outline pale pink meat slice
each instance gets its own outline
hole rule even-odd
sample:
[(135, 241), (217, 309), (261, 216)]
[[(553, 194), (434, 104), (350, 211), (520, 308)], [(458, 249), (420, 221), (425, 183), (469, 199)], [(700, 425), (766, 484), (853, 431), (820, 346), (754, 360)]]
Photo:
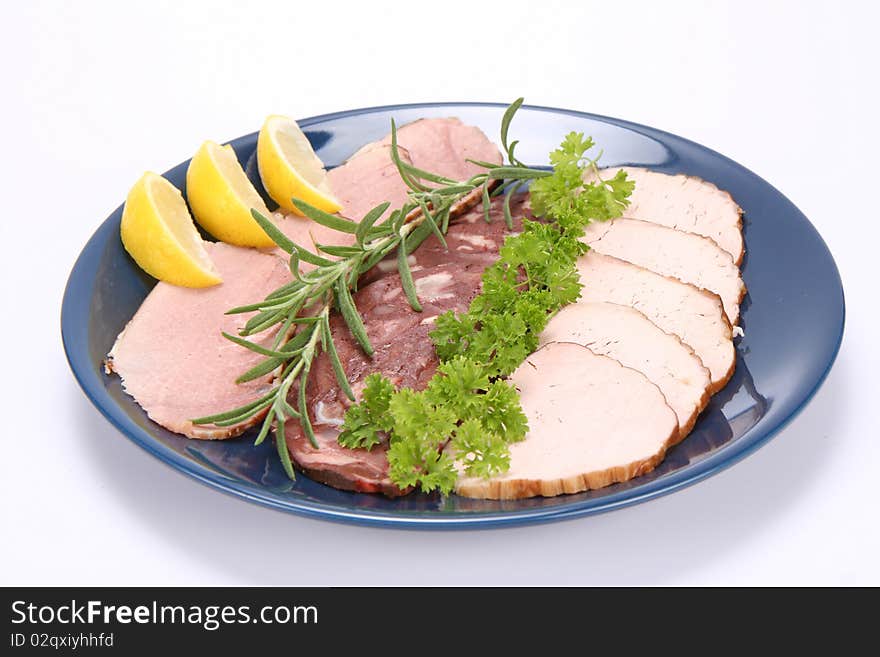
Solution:
[(731, 255), (735, 264), (741, 264), (744, 253), (744, 243), (742, 233), (742, 210), (727, 191), (721, 190), (715, 185), (698, 177), (681, 174), (672, 175), (636, 167), (617, 167), (601, 170), (604, 178), (612, 177), (620, 168), (626, 172), (629, 179), (635, 182), (635, 188), (630, 198), (630, 203), (624, 212), (624, 217), (657, 223), (676, 229), (698, 234), (710, 238)]
[(721, 298), (730, 324), (737, 325), (739, 318), (739, 305), (746, 291), (739, 269), (730, 255), (709, 238), (650, 222), (623, 218), (605, 222), (593, 222), (587, 227), (584, 240), (593, 250), (619, 258), (666, 276), (670, 276), (715, 293)]
[[(153, 421), (172, 431), (200, 439), (222, 439), (238, 435), (258, 421), (260, 417), (230, 427), (198, 426), (192, 424), (192, 419), (222, 412), (252, 402), (271, 387), (272, 374), (244, 384), (234, 383), (237, 377), (260, 362), (264, 357), (231, 342), (221, 335), (221, 330), (236, 335), (251, 315), (225, 315), (227, 310), (263, 297), (291, 279), (290, 272), (279, 258), (254, 250), (218, 243), (207, 243), (206, 248), (223, 279), (222, 284), (202, 289), (185, 288), (158, 282), (118, 337), (106, 361), (107, 369), (121, 376), (125, 391), (135, 399)], [(266, 344), (271, 342), (273, 331), (249, 339)]]
[[(402, 160), (428, 171), (457, 180), (464, 180), (485, 169), (466, 161), (467, 157), (500, 164), (501, 155), (498, 149), (478, 128), (466, 125), (456, 118), (421, 119), (398, 129), (398, 140)], [(327, 172), (331, 190), (344, 206), (339, 214), (354, 221), (359, 221), (374, 207), (386, 201), (390, 202), (389, 211), (400, 207), (407, 201), (408, 188), (400, 177), (391, 157), (390, 134), (381, 140), (368, 144), (360, 149), (343, 164)], [(279, 228), (293, 241), (315, 253), (314, 243), (339, 246), (353, 244), (353, 236), (323, 226), (303, 217), (276, 213), (275, 220)], [(463, 209), (477, 202), (479, 195), (468, 200)], [(311, 265), (303, 264), (303, 271), (310, 269)]]
[(723, 310), (722, 302), (717, 295), (674, 278), (665, 276), (614, 257), (591, 251), (579, 258), (577, 265), (583, 285), (581, 297), (584, 301), (601, 301), (631, 306), (643, 313), (655, 324), (668, 333), (676, 335), (695, 352), (711, 375), (710, 394), (721, 390), (732, 375), (735, 367), (736, 355), (732, 340), (732, 329)]
[[(458, 181), (463, 181), (486, 169), (466, 160), (474, 160), (500, 164), (502, 160), (500, 151), (479, 128), (464, 124), (460, 119), (451, 117), (421, 119), (398, 128), (398, 145), (407, 152), (413, 165), (421, 169)], [(391, 145), (390, 133), (377, 144), (370, 144), (359, 150), (358, 154), (376, 148), (379, 144)]]
[(634, 308), (606, 302), (590, 302), (581, 300), (564, 308), (549, 321), (540, 338), (542, 345), (552, 342), (572, 342), (585, 346), (595, 353), (611, 357), (627, 367), (640, 371), (661, 390), (668, 404), (677, 414), (679, 425), (678, 441), (686, 437), (709, 400), (710, 374), (690, 347), (683, 343), (679, 337), (665, 332)]
[(641, 373), (623, 366), (614, 359), (594, 353), (580, 344), (548, 343), (533, 354), (513, 373), (511, 380), (520, 391), (522, 408), (528, 419), (529, 429), (525, 439), (510, 446), (510, 467), (508, 471), (490, 479), (463, 476), (456, 482), (456, 493), (468, 497), (495, 499), (514, 499), (538, 496), (552, 496), (599, 488), (646, 474), (662, 461), (667, 449), (678, 436), (678, 421), (660, 390)]

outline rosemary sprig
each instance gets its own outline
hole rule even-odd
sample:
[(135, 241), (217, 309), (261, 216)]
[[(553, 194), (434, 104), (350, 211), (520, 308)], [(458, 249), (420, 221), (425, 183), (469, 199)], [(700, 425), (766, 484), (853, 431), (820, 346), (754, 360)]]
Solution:
[[(252, 216), (276, 244), (288, 254), (293, 280), (275, 290), (261, 301), (231, 309), (227, 314), (254, 313), (237, 336), (224, 334), (229, 340), (266, 358), (236, 380), (239, 384), (278, 371), (272, 390), (253, 402), (221, 413), (194, 419), (193, 424), (235, 425), (265, 413), (255, 444), (263, 443), (274, 423), (278, 453), (288, 477), (296, 478), (285, 441), (284, 422), (296, 418), (314, 447), (318, 447), (306, 404), (308, 379), (314, 360), (323, 349), (328, 355), (341, 390), (354, 402), (354, 396), (333, 341), (329, 319), (331, 310), (338, 310), (358, 344), (369, 357), (374, 352), (351, 292), (357, 289), (358, 278), (395, 250), (402, 287), (413, 311), (422, 311), (407, 257), (432, 233), (445, 246), (445, 235), (457, 205), (470, 195), (479, 193), (488, 222), (490, 197), (505, 193), (504, 212), (506, 224), (511, 225), (510, 197), (528, 181), (552, 175), (550, 170), (527, 167), (513, 155), (517, 141), (507, 143), (509, 124), (524, 100), (519, 98), (506, 109), (501, 122), (501, 138), (508, 164), (473, 161), (486, 170), (460, 182), (422, 169), (401, 160), (395, 121), (391, 121), (391, 158), (409, 191), (406, 204), (393, 210), (383, 222), (378, 222), (391, 205), (385, 202), (372, 209), (358, 222), (325, 212), (297, 198), (291, 201), (306, 217), (324, 226), (353, 236), (352, 246), (314, 245), (324, 256), (310, 251), (286, 237), (267, 217), (252, 209)], [(278, 326), (271, 349), (246, 339)], [(289, 396), (296, 386), (297, 408), (290, 405)], [(301, 273), (301, 261), (314, 266), (311, 271)]]

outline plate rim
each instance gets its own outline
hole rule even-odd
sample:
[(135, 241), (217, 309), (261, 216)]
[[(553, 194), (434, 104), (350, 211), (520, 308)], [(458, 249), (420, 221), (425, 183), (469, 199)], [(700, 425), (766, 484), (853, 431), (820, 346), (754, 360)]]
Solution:
[[(787, 415), (770, 428), (753, 436), (745, 435), (698, 462), (641, 485), (604, 496), (552, 507), (425, 516), (420, 512), (393, 512), (343, 507), (305, 500), (280, 500), (270, 491), (254, 484), (230, 478), (176, 452), (144, 433), (131, 430), (114, 411), (121, 411), (114, 405), (109, 409), (98, 400), (96, 384), (101, 375), (90, 367), (80, 367), (80, 359), (90, 363), (87, 353), (82, 359), (73, 343), (71, 310), (74, 306), (78, 272), (87, 266), (91, 252), (103, 244), (104, 233), (111, 229), (108, 222), (125, 204), (117, 206), (98, 226), (78, 255), (70, 271), (63, 295), (60, 325), (65, 356), (77, 382), (87, 398), (117, 431), (151, 455), (180, 473), (223, 493), (272, 509), (302, 516), (365, 526), (404, 529), (461, 530), (481, 528), (497, 528), (565, 520), (604, 513), (659, 498), (695, 484), (736, 464), (770, 441), (799, 415), (823, 385), (839, 354), (846, 325), (846, 301), (839, 269), (825, 241), (815, 227), (790, 199), (763, 178), (732, 159), (706, 146), (664, 130), (613, 117), (568, 109), (524, 104), (521, 109), (567, 115), (605, 123), (644, 134), (659, 135), (682, 142), (744, 170), (778, 195), (800, 214), (828, 254), (840, 290), (841, 318), (831, 356), (815, 384)], [(459, 107), (506, 108), (506, 103), (471, 101), (462, 102), (444, 101), (380, 105), (326, 113), (297, 120), (301, 127), (364, 114), (428, 108)], [(256, 139), (257, 131), (224, 142), (235, 147)], [(186, 160), (165, 171), (164, 175), (190, 161)], [(79, 350), (88, 352), (84, 344)], [(88, 381), (87, 374), (96, 375)]]

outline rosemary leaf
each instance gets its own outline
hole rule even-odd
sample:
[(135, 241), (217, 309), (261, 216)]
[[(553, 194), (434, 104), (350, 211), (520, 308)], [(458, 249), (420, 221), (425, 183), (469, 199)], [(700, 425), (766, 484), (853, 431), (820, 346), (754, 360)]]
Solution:
[(300, 419), (299, 420), (304, 432), (315, 449), (319, 448), (312, 426), (308, 412), (307, 403), (307, 383), (310, 370), (310, 361), (307, 361), (304, 367), (303, 372), (300, 378), (298, 394)]
[(332, 266), (334, 262), (313, 253), (298, 245), (294, 245), (300, 259), (318, 267), (323, 267)]
[(252, 335), (260, 332), (270, 327), (283, 320), (283, 317), (287, 314), (284, 307), (277, 310), (265, 311), (256, 315), (246, 322), (245, 327), (238, 333), (242, 336)]
[(365, 240), (376, 222), (386, 211), (390, 207), (390, 202), (385, 202), (371, 209), (362, 219), (359, 223), (355, 234), (357, 243), (362, 248)]
[(397, 140), (397, 130), (395, 121), (391, 119), (391, 157), (393, 162), (397, 168), (400, 176), (404, 183), (414, 191), (418, 192), (430, 190), (430, 188), (420, 183), (411, 176), (405, 168), (399, 154), (399, 148)]
[(445, 234), (448, 230), (450, 219), (450, 208), (447, 206), (438, 211), (437, 215), (441, 219), (439, 220), (441, 231)]
[(328, 317), (324, 314), (323, 319), (324, 327), (323, 329), (327, 337), (327, 346), (326, 350), (335, 374), (337, 382), (340, 388), (351, 401), (355, 401), (355, 396), (348, 380), (342, 364), (339, 358), (337, 350), (332, 336)]
[(237, 336), (232, 335), (226, 332), (222, 332), (222, 335), (229, 340), (249, 350), (264, 356), (274, 358), (285, 359), (289, 358), (289, 352), (287, 353), (273, 350), (262, 346), (258, 344)]
[(218, 420), (212, 423), (219, 427), (227, 427), (239, 424), (253, 417), (272, 404), (273, 400), (269, 399), (259, 405), (248, 411), (243, 413), (238, 416), (234, 416), (223, 420)]
[(419, 199), (419, 204), (425, 221), (430, 227), (432, 231), (441, 243), (444, 249), (448, 249), (446, 241), (444, 236), (436, 222), (427, 204), (423, 199)]
[(510, 151), (507, 140), (510, 124), (514, 116), (523, 103), (525, 98), (521, 97), (512, 102), (503, 115), (501, 123), (501, 128), (500, 133), (502, 145), (505, 151), (509, 153)]
[(280, 398), (279, 399), (280, 404), (285, 414), (289, 417), (295, 419), (301, 419), (301, 414), (289, 404), (286, 397)]
[(492, 169), (500, 166), (496, 163), (479, 160), (468, 158), (466, 158), (466, 161), (487, 169)]
[[(360, 267), (360, 273), (366, 272), (387, 256), (399, 243), (399, 237), (396, 236), (391, 238), (386, 242), (380, 245), (364, 262)], [(430, 227), (426, 227), (429, 233), (430, 233)], [(424, 224), (416, 229), (421, 228)]]
[(513, 230), (513, 219), (510, 207), (511, 198), (518, 190), (522, 184), (522, 182), (517, 182), (517, 183), (510, 185), (505, 194), (503, 204), (504, 219), (508, 229)]
[(363, 249), (358, 247), (333, 245), (316, 244), (316, 247), (323, 252), (336, 257), (347, 258), (363, 252)]
[(291, 480), (295, 480), (296, 478), (286, 441), (284, 422), (284, 418), (278, 418), (276, 425), (276, 447), (285, 472)]
[(294, 377), (287, 377), (278, 389), (276, 402), (280, 407), (281, 412), (288, 417), (298, 419), (300, 418), (300, 413), (289, 404), (288, 400), (290, 388), (294, 382)]
[(296, 283), (304, 285), (305, 283), (301, 275), (299, 264), (300, 259), (298, 250), (294, 248), (290, 251), (289, 265), (288, 263), (289, 269), (294, 278)]
[(333, 214), (328, 213), (315, 207), (301, 199), (293, 198), (291, 203), (307, 217), (317, 223), (337, 231), (352, 234), (356, 234), (358, 223)]
[(274, 223), (255, 209), (251, 208), (251, 214), (254, 219), (266, 233), (281, 249), (290, 254), (296, 247), (293, 241), (289, 239), (286, 235), (277, 228)]
[(282, 342), (290, 338), (290, 331), (295, 319), (295, 315), (293, 313), (289, 313), (287, 317), (281, 326), (273, 340), (273, 349), (277, 350)]
[(402, 237), (400, 245), (398, 249), (398, 268), (402, 286), (408, 301), (413, 310), (417, 312), (422, 312), (422, 307), (419, 301), (409, 264), (406, 246), (406, 238)]
[(274, 412), (270, 409), (263, 421), (261, 428), (254, 442), (254, 446), (260, 445), (265, 439), (271, 427), (272, 421), (274, 417)]
[(445, 188), (438, 188), (432, 191), (432, 195), (447, 197), (445, 196), (457, 197), (467, 193), (473, 190), (475, 186), (467, 184), (469, 185), (462, 185), (452, 186)]
[(484, 219), (487, 224), (491, 223), (490, 212), (491, 202), (489, 194), (488, 180), (483, 184), (482, 189), (482, 204), (484, 216)]
[(551, 170), (537, 169), (531, 169), (508, 166), (506, 167), (497, 167), (488, 171), (486, 175), (491, 179), (506, 180), (527, 180), (548, 177), (554, 174)]
[(518, 144), (520, 140), (515, 140), (509, 144), (509, 148), (507, 148), (508, 160), (513, 165), (520, 166), (524, 166), (514, 155), (515, 148)]
[(191, 420), (193, 424), (213, 424), (219, 421), (223, 421), (241, 414), (256, 408), (265, 401), (271, 399), (275, 391), (270, 392), (254, 401), (231, 410), (216, 414), (202, 417)]
[(283, 364), (284, 360), (276, 358), (268, 358), (238, 377), (235, 382), (239, 384), (251, 381), (271, 373)]
[(422, 224), (417, 227), (407, 236), (406, 245), (407, 256), (417, 249), (426, 238), (432, 234), (432, 231), (430, 226), (426, 224)]
[[(289, 293), (301, 290), (306, 283), (299, 277), (300, 275), (297, 271), (296, 275), (297, 279), (281, 286), (265, 297), (265, 301), (268, 301), (288, 295)], [(291, 254), (291, 260), (296, 260), (297, 266), (299, 261), (298, 255)], [(228, 311), (227, 314), (231, 314)]]
[(339, 281), (336, 286), (336, 298), (341, 313), (352, 334), (360, 345), (363, 350), (368, 356), (372, 356), (374, 352), (366, 332), (366, 329), (358, 312), (347, 286), (344, 281)]
[(457, 181), (451, 179), (443, 176), (432, 173), (416, 167), (411, 164), (401, 161), (401, 166), (410, 174), (416, 178), (430, 181), (445, 186), (457, 184)]

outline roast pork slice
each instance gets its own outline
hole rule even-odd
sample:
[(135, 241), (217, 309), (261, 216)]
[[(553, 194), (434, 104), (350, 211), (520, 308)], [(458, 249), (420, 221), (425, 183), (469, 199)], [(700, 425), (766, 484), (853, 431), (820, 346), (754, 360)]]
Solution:
[(739, 317), (739, 305), (746, 291), (739, 269), (728, 252), (719, 247), (713, 240), (703, 236), (678, 230), (659, 224), (633, 219), (620, 218), (612, 221), (591, 223), (587, 228), (584, 240), (595, 251), (619, 258), (667, 276), (671, 276), (716, 293), (722, 300), (727, 317), (732, 325), (737, 325)]
[(456, 493), (468, 497), (495, 499), (513, 499), (538, 496), (552, 496), (599, 488), (648, 473), (663, 459), (667, 449), (679, 436), (678, 420), (659, 389), (640, 372), (623, 366), (618, 361), (573, 343), (549, 343), (530, 356), (513, 374), (511, 379), (520, 392), (522, 408), (528, 419), (529, 430), (524, 440), (510, 445), (510, 469), (503, 474), (492, 478), (460, 477), (456, 485)]
[[(398, 128), (398, 143), (402, 151), (406, 152), (415, 167), (458, 181), (464, 181), (486, 169), (466, 160), (475, 160), (501, 164), (502, 158), (500, 151), (479, 128), (464, 124), (459, 118), (422, 118)], [(377, 143), (369, 144), (361, 148), (356, 155), (391, 144), (390, 134)]]
[[(398, 129), (399, 152), (402, 160), (425, 170), (457, 180), (465, 180), (484, 169), (467, 161), (468, 157), (500, 164), (501, 158), (499, 150), (478, 127), (465, 125), (457, 118), (421, 119)], [(372, 208), (386, 201), (390, 203), (389, 212), (406, 204), (408, 188), (391, 159), (390, 134), (384, 138), (362, 147), (343, 164), (328, 171), (328, 181), (331, 189), (342, 205), (341, 215), (359, 222)], [(303, 217), (277, 212), (273, 218), (280, 229), (296, 243), (317, 254), (314, 243), (338, 246), (352, 244), (355, 239), (351, 235), (328, 228)], [(453, 217), (463, 213), (480, 201), (482, 192), (478, 190), (460, 201), (453, 210)], [(302, 263), (302, 271), (314, 268), (307, 263)], [(284, 255), (282, 251), (276, 250), (277, 254)]]
[(719, 297), (715, 294), (674, 278), (665, 276), (614, 257), (591, 251), (578, 259), (578, 267), (583, 285), (581, 300), (589, 302), (599, 301), (631, 306), (642, 313), (665, 332), (674, 334), (691, 347), (711, 374), (710, 394), (720, 390), (732, 376), (735, 366), (735, 352), (732, 340), (732, 332)]
[[(236, 436), (263, 418), (257, 416), (248, 421), (230, 427), (198, 426), (192, 424), (192, 419), (226, 411), (253, 401), (271, 388), (272, 374), (241, 385), (234, 382), (237, 377), (260, 362), (263, 357), (231, 342), (221, 335), (221, 330), (236, 335), (251, 315), (225, 315), (227, 310), (265, 296), (291, 279), (290, 272), (279, 258), (255, 250), (218, 243), (209, 243), (205, 246), (224, 282), (213, 287), (197, 289), (180, 287), (162, 282), (158, 282), (117, 339), (106, 361), (106, 367), (121, 377), (125, 391), (135, 399), (151, 419), (169, 430), (199, 439), (222, 439)], [(274, 330), (249, 338), (270, 347)]]
[(744, 252), (742, 232), (742, 211), (729, 193), (700, 178), (681, 174), (671, 175), (636, 167), (621, 167), (602, 170), (603, 178), (611, 177), (621, 168), (635, 184), (628, 208), (624, 212), (624, 217), (645, 220), (710, 238), (731, 255), (735, 264), (741, 264)]
[(678, 440), (683, 439), (690, 432), (699, 414), (709, 401), (710, 374), (690, 347), (683, 343), (678, 336), (664, 332), (640, 312), (631, 307), (611, 303), (579, 301), (564, 308), (551, 319), (541, 335), (541, 345), (553, 342), (571, 342), (585, 346), (595, 353), (613, 358), (625, 366), (641, 372), (653, 383), (658, 386), (677, 417), (679, 427)]

